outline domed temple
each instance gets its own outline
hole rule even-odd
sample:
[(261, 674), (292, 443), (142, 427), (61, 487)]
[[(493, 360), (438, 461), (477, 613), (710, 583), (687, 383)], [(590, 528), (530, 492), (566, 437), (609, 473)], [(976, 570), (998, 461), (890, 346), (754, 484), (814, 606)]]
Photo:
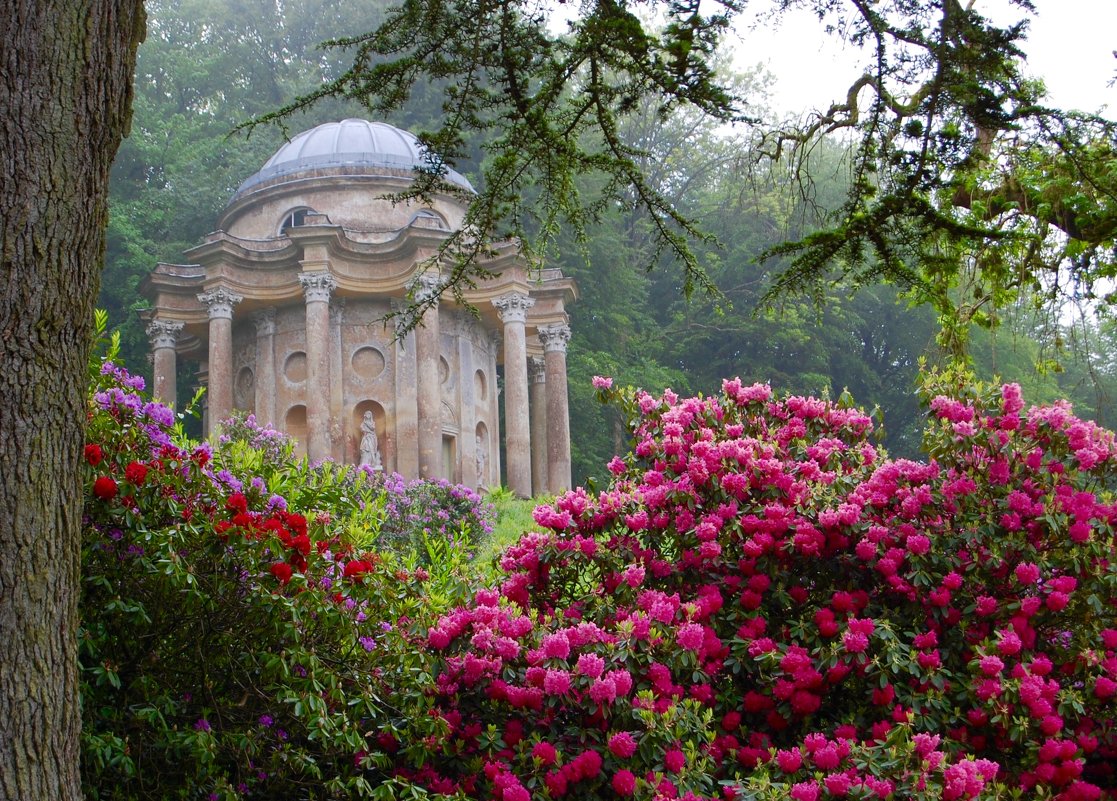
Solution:
[[(436, 265), (440, 246), (463, 224), (470, 182), (451, 170), (445, 180), (461, 192), (436, 193), (427, 204), (392, 202), (430, 162), (414, 135), (386, 124), (353, 119), (322, 125), (294, 137), (239, 187), (218, 221), (217, 230), (185, 254), (190, 264), (158, 264), (144, 285), (152, 304), (148, 329), (154, 356), (154, 394), (174, 404), (178, 359), (198, 361), (200, 382), (207, 386), (206, 430), (241, 409), (293, 436), (305, 455), (396, 471), (407, 477), (440, 477), (477, 487), (500, 484), (503, 440), (507, 485), (520, 496), (563, 490), (571, 485), (566, 349), (571, 334), (565, 306), (576, 298), (575, 284), (557, 269), (531, 269), (513, 241), (494, 243), (481, 266), (490, 274), (464, 293), (478, 315), (444, 295), (426, 311), (416, 329), (398, 340), (388, 315), (435, 296), (446, 279)], [(499, 403), (503, 398), (506, 431), (501, 438)]]

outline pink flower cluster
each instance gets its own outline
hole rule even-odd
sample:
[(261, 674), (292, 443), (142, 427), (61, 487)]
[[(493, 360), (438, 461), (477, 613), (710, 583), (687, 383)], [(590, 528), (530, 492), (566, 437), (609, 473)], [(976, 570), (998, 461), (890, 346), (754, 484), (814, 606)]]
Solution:
[[(928, 439), (935, 461), (888, 460), (870, 441), (873, 422), (861, 411), (810, 398), (776, 399), (768, 386), (725, 382), (719, 398), (630, 395), (634, 451), (611, 466), (612, 484), (595, 495), (578, 488), (535, 510), (539, 528), (503, 554), (501, 586), (439, 620), (426, 636), (438, 667), (430, 702), (439, 715), (477, 722), (453, 727), (425, 756), (452, 786), (478, 798), (629, 797), (698, 799), (722, 783), (728, 801), (755, 781), (782, 781), (787, 797), (805, 801), (834, 796), (978, 798), (992, 783), (1072, 799), (1096, 798), (1117, 788), (1117, 600), (1112, 579), (1117, 508), (1106, 491), (1117, 475), (1117, 451), (1111, 434), (1073, 417), (1065, 405), (1025, 410), (1018, 387), (932, 398)], [(496, 767), (483, 777), (469, 772), (478, 759)]]

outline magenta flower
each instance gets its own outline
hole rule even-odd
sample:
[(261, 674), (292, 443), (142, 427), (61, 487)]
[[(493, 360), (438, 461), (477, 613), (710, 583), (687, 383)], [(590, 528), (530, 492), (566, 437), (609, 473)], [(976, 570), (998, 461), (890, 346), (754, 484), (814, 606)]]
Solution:
[(795, 783), (790, 790), (790, 796), (793, 801), (816, 801), (819, 797), (821, 788), (816, 781)]
[(561, 696), (566, 694), (570, 690), (571, 684), (571, 677), (568, 671), (552, 669), (546, 671), (543, 688), (546, 694), (552, 696)]
[(696, 652), (701, 649), (704, 637), (704, 632), (702, 626), (696, 623), (685, 623), (679, 627), (676, 637), (676, 641), (680, 647), (686, 650)]
[(533, 748), (532, 753), (533, 758), (538, 759), (543, 766), (550, 766), (557, 760), (557, 752), (554, 746), (546, 741), (538, 742)]
[(996, 676), (1000, 674), (1004, 667), (1003, 661), (997, 657), (992, 655), (988, 655), (981, 658), (979, 662), (979, 666), (983, 674), (987, 676)]
[(667, 750), (664, 754), (664, 763), (665, 769), (673, 773), (678, 773), (682, 771), (686, 764), (686, 758), (684, 753), (676, 748)]
[(615, 757), (625, 759), (632, 757), (636, 750), (637, 746), (636, 741), (630, 733), (626, 732), (619, 732), (614, 734), (609, 738), (608, 745), (608, 749)]
[(779, 750), (776, 755), (776, 761), (781, 771), (788, 774), (793, 773), (799, 770), (802, 764), (802, 755), (800, 751), (796, 749), (794, 750)]
[(1040, 577), (1040, 571), (1039, 567), (1031, 563), (1020, 563), (1016, 568), (1014, 572), (1018, 582), (1023, 585), (1030, 585), (1036, 583)]

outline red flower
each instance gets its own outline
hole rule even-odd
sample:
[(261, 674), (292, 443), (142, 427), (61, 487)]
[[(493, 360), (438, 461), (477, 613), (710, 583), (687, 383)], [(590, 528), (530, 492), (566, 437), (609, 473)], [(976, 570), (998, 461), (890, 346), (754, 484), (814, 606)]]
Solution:
[(363, 560), (354, 560), (347, 563), (343, 570), (344, 577), (351, 577), (355, 578), (364, 575), (372, 570), (372, 566), (370, 562)]
[(225, 506), (227, 510), (243, 514), (247, 512), (247, 498), (241, 493), (233, 493), (227, 500)]
[(103, 476), (96, 479), (93, 485), (93, 494), (97, 497), (105, 501), (109, 501), (116, 497), (118, 493), (118, 487), (117, 482), (112, 478), (107, 476)]
[(271, 574), (282, 584), (287, 584), (291, 579), (293, 572), (292, 567), (288, 564), (284, 562), (272, 564), (270, 570)]
[(101, 447), (96, 444), (89, 444), (85, 446), (84, 452), (84, 456), (87, 462), (92, 466), (98, 465), (103, 460), (103, 452)]
[(298, 514), (286, 513), (282, 513), (287, 527), (298, 535), (307, 533), (308, 529), (307, 522), (304, 516)]
[(141, 462), (131, 461), (125, 469), (125, 479), (135, 486), (139, 486), (143, 484), (146, 478), (149, 468)]

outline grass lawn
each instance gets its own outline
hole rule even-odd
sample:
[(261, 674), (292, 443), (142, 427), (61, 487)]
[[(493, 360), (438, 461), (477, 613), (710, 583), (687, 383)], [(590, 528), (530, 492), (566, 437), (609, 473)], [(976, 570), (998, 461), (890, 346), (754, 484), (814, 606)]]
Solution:
[(519, 499), (505, 488), (495, 488), (485, 495), (485, 499), (496, 508), (496, 521), (492, 535), (482, 546), (475, 560), (476, 564), (488, 564), (493, 558), (510, 545), (515, 543), (524, 533), (538, 528), (531, 515), (537, 505), (550, 501), (550, 497), (530, 499)]

